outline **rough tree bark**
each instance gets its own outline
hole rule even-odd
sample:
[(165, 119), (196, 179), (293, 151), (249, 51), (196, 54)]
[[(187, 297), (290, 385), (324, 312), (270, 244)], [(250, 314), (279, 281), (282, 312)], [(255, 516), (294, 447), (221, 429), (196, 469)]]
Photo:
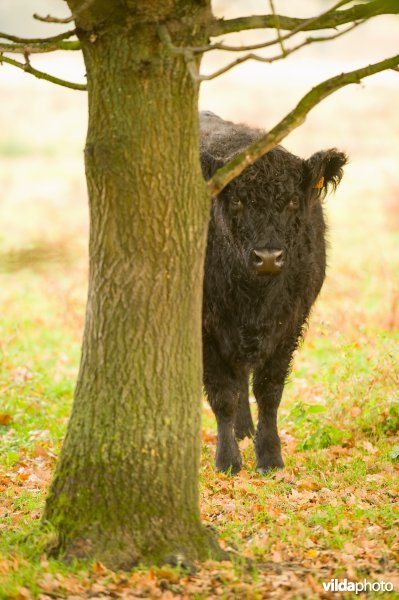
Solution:
[[(94, 556), (112, 567), (128, 567), (139, 561), (156, 562), (179, 556), (190, 560), (216, 556), (221, 552), (200, 522), (198, 499), (198, 477), (200, 442), (201, 378), (201, 279), (209, 205), (206, 188), (200, 170), (198, 147), (198, 85), (191, 80), (182, 55), (171, 55), (160, 42), (156, 23), (169, 18), (181, 43), (206, 43), (200, 26), (208, 14), (208, 2), (166, 0), (113, 3), (97, 0), (76, 20), (87, 71), (89, 102), (89, 123), (85, 155), (90, 207), (90, 280), (81, 364), (73, 410), (46, 506), (45, 517), (59, 533), (58, 550), (68, 556)], [(68, 1), (73, 12), (80, 1)]]

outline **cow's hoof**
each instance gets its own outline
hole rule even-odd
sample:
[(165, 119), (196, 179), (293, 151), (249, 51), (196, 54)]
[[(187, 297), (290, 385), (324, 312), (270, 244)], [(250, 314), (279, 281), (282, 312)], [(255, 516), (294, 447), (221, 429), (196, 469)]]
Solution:
[(281, 457), (277, 457), (279, 458), (268, 459), (270, 460), (259, 462), (256, 469), (256, 471), (262, 475), (266, 475), (275, 470), (283, 469), (284, 467), (284, 463)]
[(222, 457), (217, 456), (215, 462), (217, 471), (233, 474), (237, 474), (241, 470), (242, 466), (242, 462), (241, 457), (232, 458)]
[(236, 475), (241, 471), (242, 465), (240, 464), (232, 464), (227, 467), (227, 468), (223, 466), (223, 467), (216, 465), (216, 468), (217, 472), (224, 473), (228, 475)]

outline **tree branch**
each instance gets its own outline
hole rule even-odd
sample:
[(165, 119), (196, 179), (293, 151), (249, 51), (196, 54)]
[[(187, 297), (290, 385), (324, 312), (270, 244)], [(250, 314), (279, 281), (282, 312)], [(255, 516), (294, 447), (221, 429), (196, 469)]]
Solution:
[(273, 40), (251, 45), (243, 46), (234, 46), (226, 45), (220, 42), (203, 46), (195, 47), (189, 46), (181, 47), (173, 45), (170, 34), (164, 25), (159, 26), (159, 31), (160, 39), (173, 51), (183, 53), (190, 52), (193, 54), (199, 54), (214, 50), (232, 51), (233, 52), (247, 51), (261, 49), (275, 45), (284, 42), (303, 30), (306, 26), (311, 24), (318, 20), (323, 16), (329, 14), (344, 4), (348, 4), (351, 0), (340, 0), (338, 2), (323, 13), (302, 22), (295, 28), (283, 36), (279, 28), (279, 34)]
[[(212, 74), (208, 75), (199, 75), (198, 63), (195, 59), (195, 54), (215, 49), (241, 50), (251, 48), (249, 47), (227, 47), (221, 44), (215, 44), (211, 46), (197, 47), (175, 46), (165, 25), (158, 26), (158, 34), (162, 42), (164, 43), (171, 53), (183, 55), (185, 59), (188, 69), (194, 81), (206, 81), (211, 80), (223, 74), (238, 65), (250, 60), (255, 60), (260, 62), (271, 63), (284, 58), (311, 43), (327, 41), (340, 37), (361, 24), (366, 21), (365, 20), (354, 23), (349, 27), (329, 36), (319, 37), (309, 37), (300, 43), (288, 49), (284, 47), (282, 42), (299, 32), (300, 28), (294, 30), (285, 36), (281, 36), (271, 41), (254, 46), (252, 48), (264, 48), (272, 45), (279, 44), (282, 49), (282, 53), (272, 57), (264, 57), (251, 53), (242, 56), (233, 61)], [(347, 0), (341, 0), (338, 5), (349, 2)]]
[(45, 16), (41, 16), (35, 13), (33, 16), (35, 19), (43, 22), (52, 23), (65, 24), (74, 21), (79, 14), (88, 8), (95, 0), (86, 0), (75, 12), (68, 17), (64, 18), (60, 18), (54, 17), (50, 15)]
[(15, 43), (26, 44), (44, 44), (55, 43), (66, 39), (76, 35), (76, 28), (57, 35), (52, 37), (44, 38), (26, 38), (15, 36), (1, 32), (0, 33), (0, 39), (4, 39)]
[(66, 41), (62, 40), (60, 41), (51, 43), (21, 44), (14, 44), (0, 43), (0, 52), (26, 54), (26, 53), (30, 54), (45, 53), (60, 50), (80, 50), (81, 46), (79, 41)]
[(273, 15), (275, 19), (276, 23), (277, 39), (280, 46), (281, 52), (281, 53), (284, 57), (286, 55), (280, 27), (279, 17), (276, 13), (273, 0), (269, 0), (270, 7)]
[(50, 15), (44, 16), (42, 16), (34, 12), (33, 17), (33, 18), (39, 21), (49, 23), (66, 24), (72, 22), (74, 19), (73, 15), (68, 16), (70, 17), (62, 18), (54, 17)]
[(21, 63), (10, 58), (0, 54), (0, 64), (5, 63), (9, 64), (30, 74), (39, 79), (43, 79), (58, 85), (72, 89), (85, 91), (88, 87), (84, 84), (80, 84), (71, 82), (55, 77), (51, 75), (38, 70), (32, 67), (27, 56), (26, 57), (26, 63)]
[(398, 0), (373, 0), (366, 3), (358, 4), (348, 9), (331, 12), (331, 10), (316, 18), (309, 21), (309, 19), (302, 19), (277, 15), (256, 15), (225, 20), (223, 19), (218, 19), (211, 23), (209, 29), (209, 35), (213, 37), (244, 30), (254, 29), (279, 28), (283, 30), (292, 30), (298, 28), (301, 30), (312, 30), (334, 28), (340, 25), (359, 20), (368, 19), (374, 16), (382, 14), (399, 14), (399, 4)]
[(293, 130), (303, 123), (310, 110), (335, 91), (349, 84), (358, 83), (364, 78), (385, 70), (398, 68), (399, 62), (399, 55), (392, 57), (368, 66), (336, 76), (321, 83), (315, 87), (303, 97), (294, 109), (287, 115), (270, 131), (237, 155), (217, 171), (208, 182), (208, 191), (211, 197), (217, 196), (226, 186), (230, 182), (239, 175), (245, 168), (253, 163), (275, 146)]
[(273, 40), (256, 44), (244, 46), (232, 46), (221, 43), (216, 43), (205, 46), (204, 47), (190, 48), (193, 52), (198, 53), (215, 50), (220, 50), (236, 52), (241, 51), (248, 51), (266, 48), (286, 41), (298, 33), (304, 30), (307, 26), (312, 24), (317, 21), (322, 17), (334, 11), (339, 7), (350, 2), (352, 0), (341, 0), (326, 11), (312, 18), (305, 20), (299, 25), (284, 35), (280, 35), (273, 39)]
[(365, 20), (356, 22), (349, 27), (329, 36), (319, 37), (309, 37), (299, 44), (288, 49), (283, 47), (281, 54), (276, 55), (273, 57), (264, 57), (251, 53), (242, 56), (223, 67), (217, 71), (209, 75), (205, 75), (197, 76), (197, 80), (202, 81), (206, 81), (211, 80), (225, 73), (238, 65), (250, 60), (254, 60), (267, 63), (272, 63), (285, 58), (289, 55), (310, 44), (333, 40), (347, 33), (361, 24), (365, 22)]

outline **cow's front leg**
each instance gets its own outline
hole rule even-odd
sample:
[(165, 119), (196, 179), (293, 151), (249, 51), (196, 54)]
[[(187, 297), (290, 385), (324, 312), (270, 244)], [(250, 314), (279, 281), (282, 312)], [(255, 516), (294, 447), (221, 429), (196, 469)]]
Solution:
[[(242, 465), (242, 461), (239, 448), (235, 437), (234, 428), (235, 413), (228, 408), (233, 405), (236, 407), (237, 403), (237, 394), (235, 393), (234, 397), (224, 398), (220, 395), (217, 396), (216, 403), (220, 407), (214, 410), (217, 422), (217, 446), (215, 458), (215, 462), (217, 470), (234, 474), (238, 473), (241, 469)], [(215, 401), (212, 405), (215, 406)]]
[(258, 405), (258, 422), (255, 440), (255, 449), (257, 464), (257, 470), (261, 473), (265, 473), (274, 468), (283, 468), (284, 464), (281, 453), (281, 444), (277, 428), (277, 413), (281, 398), (283, 389), (283, 385), (279, 384), (274, 384), (271, 382), (262, 384), (258, 383), (255, 394)]
[(209, 402), (215, 415), (217, 423), (217, 446), (215, 460), (217, 470), (227, 472), (235, 473), (239, 472), (242, 466), (242, 462), (239, 448), (235, 437), (234, 426), (238, 400), (238, 390), (231, 380), (219, 381), (217, 385), (205, 385)]
[(274, 468), (283, 468), (284, 464), (281, 453), (281, 444), (277, 427), (277, 414), (283, 391), (286, 377), (289, 370), (290, 362), (294, 345), (276, 352), (272, 358), (265, 365), (255, 370), (253, 386), (254, 393), (258, 406), (258, 422), (255, 440), (255, 450), (257, 462), (257, 470), (261, 473), (265, 473)]
[(234, 426), (236, 417), (239, 393), (239, 388), (238, 383), (234, 375), (218, 354), (217, 352), (208, 350), (204, 364), (204, 384), (210, 405), (215, 415), (217, 423), (217, 445), (215, 461), (217, 470), (226, 472), (237, 473), (242, 468), (242, 462), (239, 448), (235, 437)]

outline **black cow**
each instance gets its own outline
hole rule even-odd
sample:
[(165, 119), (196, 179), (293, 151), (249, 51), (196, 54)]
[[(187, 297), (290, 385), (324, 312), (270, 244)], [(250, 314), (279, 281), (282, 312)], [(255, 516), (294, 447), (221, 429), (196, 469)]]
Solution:
[[(318, 152), (305, 161), (280, 147), (276, 147), (243, 172), (239, 177), (229, 184), (213, 202), (209, 227), (205, 266), (203, 305), (203, 362), (205, 390), (217, 420), (218, 435), (216, 455), (217, 470), (239, 472), (242, 463), (237, 440), (255, 434), (248, 401), (249, 376), (253, 374), (253, 389), (258, 407), (258, 423), (255, 438), (257, 469), (261, 473), (284, 466), (277, 426), (277, 412), (294, 351), (302, 335), (308, 316), (325, 278), (326, 259), (325, 226), (321, 201), (329, 187), (335, 189), (342, 177), (342, 168), (347, 160), (345, 154), (334, 149)], [(209, 111), (200, 114), (202, 170), (206, 179), (236, 154), (262, 135), (262, 131), (225, 121)]]

